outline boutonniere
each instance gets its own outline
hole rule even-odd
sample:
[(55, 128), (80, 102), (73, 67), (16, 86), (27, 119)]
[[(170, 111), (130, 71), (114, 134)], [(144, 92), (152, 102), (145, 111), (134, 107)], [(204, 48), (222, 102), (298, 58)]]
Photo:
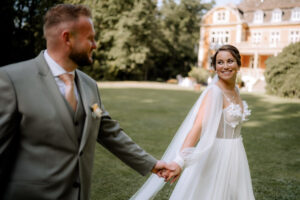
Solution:
[(92, 116), (95, 118), (100, 119), (102, 115), (102, 111), (99, 107), (97, 103), (96, 103), (91, 106), (92, 112)]

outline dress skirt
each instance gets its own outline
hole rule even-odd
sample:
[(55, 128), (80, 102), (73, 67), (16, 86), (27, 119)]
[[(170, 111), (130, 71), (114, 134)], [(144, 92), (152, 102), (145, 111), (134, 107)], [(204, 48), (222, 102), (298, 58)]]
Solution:
[(241, 137), (230, 139), (216, 138), (210, 150), (196, 163), (186, 168), (183, 172), (170, 198), (172, 200), (254, 200), (254, 198), (248, 162), (244, 147)]

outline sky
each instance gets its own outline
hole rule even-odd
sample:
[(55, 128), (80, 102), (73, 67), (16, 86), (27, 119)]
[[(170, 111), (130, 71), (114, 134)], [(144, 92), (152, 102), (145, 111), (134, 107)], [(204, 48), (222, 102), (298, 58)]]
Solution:
[[(216, 5), (214, 6), (219, 6), (228, 4), (229, 3), (237, 4), (241, 2), (241, 0), (214, 0), (216, 1)], [(201, 0), (201, 2), (211, 2), (211, 0)], [(158, 0), (158, 5), (161, 5), (161, 0)], [(176, 0), (179, 1), (181, 0)]]
[[(237, 4), (241, 2), (241, 0), (215, 0), (216, 2), (216, 6), (226, 5), (226, 4), (230, 3)], [(210, 2), (210, 0), (202, 0), (202, 2), (206, 2), (204, 1)]]

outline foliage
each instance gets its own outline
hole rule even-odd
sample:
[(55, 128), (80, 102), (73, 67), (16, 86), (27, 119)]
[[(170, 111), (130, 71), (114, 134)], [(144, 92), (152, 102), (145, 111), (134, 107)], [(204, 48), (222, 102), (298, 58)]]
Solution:
[(205, 68), (193, 67), (189, 73), (187, 74), (191, 77), (195, 78), (196, 82), (202, 84), (207, 85), (207, 83), (209, 76), (211, 76), (210, 72), (206, 69)]
[(236, 79), (236, 83), (240, 88), (245, 86), (243, 81), (242, 78), (241, 74), (239, 73), (238, 72)]
[(283, 50), (278, 56), (274, 57), (270, 57), (266, 62), (267, 67), (265, 72), (265, 76), (267, 84), (267, 90), (269, 93), (285, 97), (289, 97), (300, 98), (300, 83), (299, 79), (300, 75), (300, 41), (299, 43), (292, 44), (285, 48)]
[(186, 75), (190, 68), (196, 61), (195, 43), (197, 44), (199, 33), (199, 24), (201, 17), (206, 10), (210, 8), (210, 4), (202, 4), (197, 0), (183, 0), (178, 4), (173, 1), (164, 1), (160, 9), (156, 7), (157, 2), (153, 0), (128, 0), (124, 1), (112, 0), (103, 1), (97, 0), (68, 0), (69, 3), (83, 3), (89, 5), (93, 11), (95, 28), (97, 33), (98, 47), (95, 53), (95, 61), (92, 68), (82, 68), (96, 79), (108, 80), (112, 80), (116, 79), (121, 80), (129, 79), (144, 80), (165, 80), (176, 77), (177, 74), (181, 74)]
[[(242, 130), (243, 139), (251, 173), (253, 188), (256, 199), (263, 200), (298, 200), (300, 195), (300, 176), (299, 171), (300, 167), (299, 156), (300, 150), (299, 146), (300, 138), (299, 126), (300, 108), (300, 101), (296, 99), (287, 99), (271, 96), (246, 93), (242, 93), (242, 98), (247, 101), (252, 112), (250, 120), (245, 123)], [(121, 126), (132, 139), (148, 152), (158, 159), (162, 156), (177, 129), (198, 97), (200, 93), (191, 91), (138, 89), (100, 89), (103, 102), (106, 108), (110, 113), (112, 117), (120, 122)], [(147, 178), (142, 176), (127, 166), (109, 152), (99, 145), (96, 145), (95, 161), (94, 165), (91, 200), (111, 200), (128, 199), (140, 188)], [(158, 193), (157, 200), (168, 200), (175, 184), (172, 185), (166, 184), (162, 191)]]
[(2, 47), (0, 53), (1, 55), (0, 66), (11, 63), (16, 62), (34, 57), (43, 49), (45, 49), (45, 41), (43, 37), (43, 19), (42, 17), (49, 8), (58, 3), (62, 3), (62, 0), (55, 0), (51, 1), (43, 0), (2, 0), (0, 3), (0, 15), (1, 35), (1, 43)]
[(127, 79), (144, 80), (166, 80), (170, 78), (174, 78), (179, 74), (186, 75), (190, 69), (197, 61), (197, 46), (199, 35), (199, 23), (204, 13), (211, 8), (212, 4), (201, 4), (199, 0), (183, 0), (179, 1), (169, 0), (164, 0), (160, 8), (157, 7), (157, 0), (81, 0), (56, 0), (52, 1), (40, 0), (5, 0), (1, 2), (1, 14), (2, 36), (3, 43), (6, 48), (2, 48), (2, 55), (4, 59), (0, 60), (2, 65), (35, 57), (45, 46), (42, 29), (42, 17), (48, 8), (58, 3), (84, 4), (90, 7), (92, 11), (97, 43), (97, 48), (94, 53), (94, 62), (92, 66), (87, 66), (80, 68), (97, 80), (123, 80)]
[(163, 36), (162, 40), (166, 47), (166, 53), (163, 57), (164, 59), (159, 61), (158, 65), (162, 67), (159, 76), (165, 79), (174, 77), (178, 74), (187, 75), (191, 68), (196, 63), (197, 59), (197, 45), (199, 38), (200, 22), (204, 12), (211, 8), (211, 4), (201, 4), (199, 0), (181, 0), (178, 5), (174, 0), (163, 0), (163, 5), (160, 11), (160, 23), (162, 28)]
[(115, 70), (119, 70), (118, 76), (122, 79), (132, 78), (137, 79), (148, 79), (148, 73), (150, 69), (154, 67), (154, 63), (152, 60), (156, 51), (155, 49), (156, 29), (157, 31), (155, 13), (156, 15), (156, 5), (150, 0), (145, 0), (143, 1), (135, 1), (131, 9), (123, 12), (122, 17), (118, 21), (115, 26), (116, 29), (110, 32), (114, 37), (113, 44), (107, 53), (108, 60), (106, 62), (109, 67)]

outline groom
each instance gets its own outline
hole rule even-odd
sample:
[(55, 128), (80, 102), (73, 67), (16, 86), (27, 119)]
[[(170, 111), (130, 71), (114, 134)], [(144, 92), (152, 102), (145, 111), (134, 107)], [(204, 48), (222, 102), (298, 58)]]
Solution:
[(73, 200), (89, 200), (94, 152), (96, 141), (106, 148), (128, 165), (143, 175), (149, 172), (158, 173), (169, 167), (163, 162), (158, 161), (133, 142), (123, 131), (117, 122), (112, 119), (104, 107), (95, 81), (85, 74), (78, 70), (78, 66), (90, 65), (92, 61), (92, 51), (96, 48), (95, 35), (90, 10), (81, 5), (70, 5), (62, 4), (51, 8), (44, 17), (44, 33), (47, 43), (47, 50), (41, 52), (36, 58), (0, 68), (0, 199), (9, 200), (19, 200), (23, 199), (36, 200), (50, 199)]

